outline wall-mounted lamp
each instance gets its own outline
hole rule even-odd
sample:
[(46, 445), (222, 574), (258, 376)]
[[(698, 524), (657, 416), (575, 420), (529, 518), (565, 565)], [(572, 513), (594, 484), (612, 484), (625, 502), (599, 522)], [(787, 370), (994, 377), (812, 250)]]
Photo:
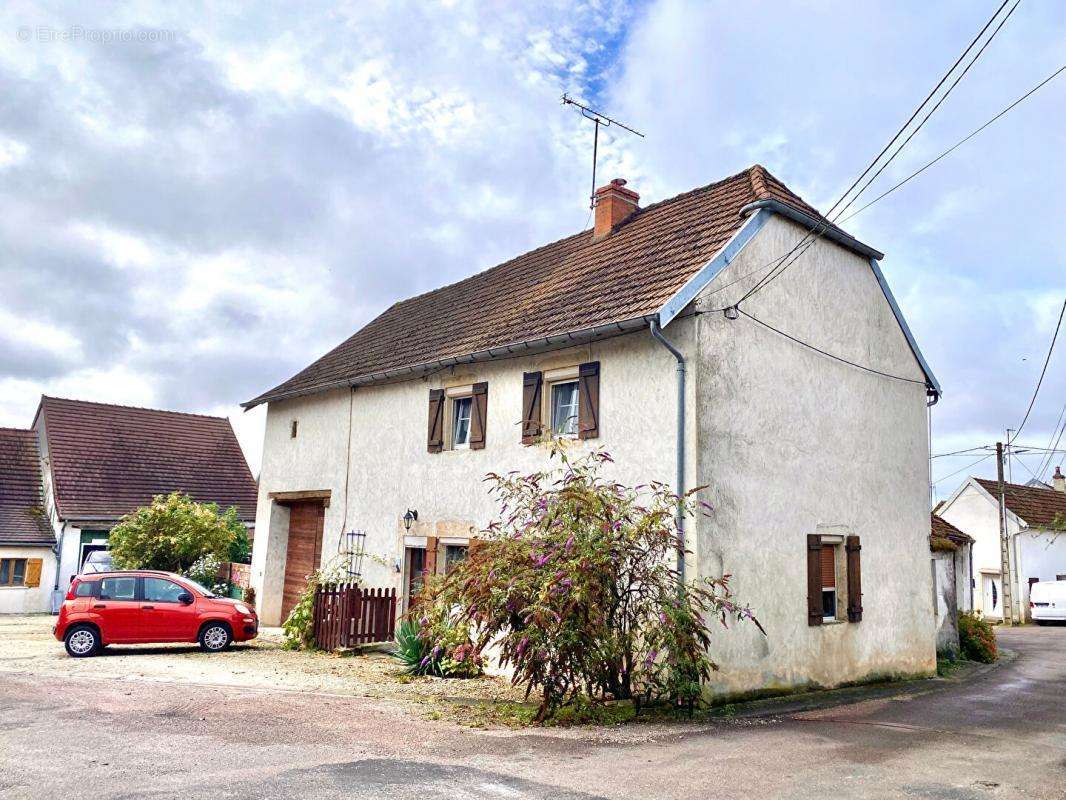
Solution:
[(415, 510), (408, 509), (403, 517), (404, 526), (406, 531), (410, 531), (412, 524), (418, 520), (418, 512)]

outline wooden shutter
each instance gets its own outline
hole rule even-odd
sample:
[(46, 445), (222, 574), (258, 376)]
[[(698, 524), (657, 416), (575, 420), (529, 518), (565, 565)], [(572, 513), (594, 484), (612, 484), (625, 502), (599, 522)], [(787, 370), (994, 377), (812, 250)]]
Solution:
[(835, 579), (836, 570), (835, 547), (832, 545), (823, 545), (821, 553), (821, 566), (822, 588), (836, 588)]
[(484, 382), (474, 384), (472, 388), (471, 428), (469, 442), (469, 449), (484, 449), (486, 440), (487, 408), (487, 394), (488, 384)]
[(599, 362), (588, 362), (579, 366), (579, 438), (583, 439), (596, 438), (600, 435), (598, 422), (600, 393), (599, 388)]
[(822, 572), (821, 568), (822, 548), (821, 537), (816, 534), (808, 534), (807, 539), (807, 604), (808, 622), (809, 626), (821, 625), (823, 621), (822, 586)]
[(426, 574), (433, 575), (437, 573), (438, 555), (438, 537), (427, 537), (426, 549), (425, 554), (424, 571)]
[(41, 578), (43, 560), (39, 558), (27, 559), (25, 578), (25, 587), (39, 587)]
[(849, 622), (861, 622), (863, 609), (861, 599), (861, 573), (860, 554), (861, 548), (859, 536), (847, 536), (845, 545), (847, 560), (848, 615)]
[(443, 449), (445, 393), (443, 389), (430, 389), (429, 394), (428, 431), (427, 448), (430, 453), (440, 453)]
[(526, 445), (534, 443), (541, 433), (541, 416), (543, 376), (540, 371), (523, 374), (523, 407), (522, 430), (522, 443)]

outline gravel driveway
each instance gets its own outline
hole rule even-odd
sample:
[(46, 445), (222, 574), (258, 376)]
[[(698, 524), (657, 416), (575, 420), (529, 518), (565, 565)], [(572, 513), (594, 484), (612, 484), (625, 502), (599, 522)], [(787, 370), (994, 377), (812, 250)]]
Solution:
[[(1066, 628), (1027, 628), (999, 632), (1001, 641), (1018, 654), (1013, 661), (962, 682), (933, 681), (920, 691), (856, 702), (829, 709), (692, 724), (656, 724), (604, 729), (475, 730), (409, 713), (404, 704), (376, 697), (275, 689), (261, 684), (199, 686), (156, 675), (145, 654), (86, 660), (68, 674), (42, 653), (14, 656), (4, 627), (0, 636), (0, 798), (287, 798), (628, 798), (933, 798), (951, 800), (1066, 797)], [(284, 654), (277, 654), (280, 674), (288, 675)], [(252, 661), (234, 653), (233, 663)]]

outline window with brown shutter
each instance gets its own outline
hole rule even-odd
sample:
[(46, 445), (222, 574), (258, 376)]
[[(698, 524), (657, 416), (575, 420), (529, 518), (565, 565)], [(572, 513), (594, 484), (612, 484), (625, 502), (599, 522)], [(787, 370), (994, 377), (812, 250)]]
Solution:
[(541, 398), (543, 382), (543, 373), (539, 372), (523, 373), (523, 394), (522, 443), (528, 445), (534, 443), (541, 434)]
[(823, 621), (822, 587), (822, 571), (821, 567), (822, 549), (821, 537), (816, 534), (808, 534), (807, 539), (807, 598), (808, 626), (814, 626), (821, 625)]
[(845, 547), (847, 560), (846, 565), (847, 571), (848, 607), (847, 613), (849, 622), (861, 622), (863, 609), (861, 598), (861, 565), (860, 560), (861, 546), (859, 537), (853, 535), (846, 537)]
[(429, 453), (439, 453), (443, 450), (444, 434), (444, 419), (445, 393), (443, 389), (429, 389), (428, 427), (427, 448)]
[(25, 582), (26, 586), (32, 588), (40, 586), (41, 576), (43, 563), (43, 559), (37, 558), (27, 559), (27, 564)]
[(584, 439), (597, 438), (599, 434), (599, 377), (600, 367), (599, 362), (589, 362), (580, 365), (579, 370), (579, 438)]
[(484, 449), (486, 441), (487, 409), (487, 390), (489, 385), (485, 382), (474, 384), (472, 388), (472, 409), (471, 430), (469, 440), (469, 449)]

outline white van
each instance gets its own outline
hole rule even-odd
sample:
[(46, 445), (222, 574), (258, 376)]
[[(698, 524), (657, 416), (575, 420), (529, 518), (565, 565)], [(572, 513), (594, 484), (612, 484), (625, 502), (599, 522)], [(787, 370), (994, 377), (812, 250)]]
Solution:
[(1038, 623), (1055, 620), (1066, 621), (1066, 581), (1040, 581), (1033, 584), (1030, 588), (1030, 608), (1032, 619)]

